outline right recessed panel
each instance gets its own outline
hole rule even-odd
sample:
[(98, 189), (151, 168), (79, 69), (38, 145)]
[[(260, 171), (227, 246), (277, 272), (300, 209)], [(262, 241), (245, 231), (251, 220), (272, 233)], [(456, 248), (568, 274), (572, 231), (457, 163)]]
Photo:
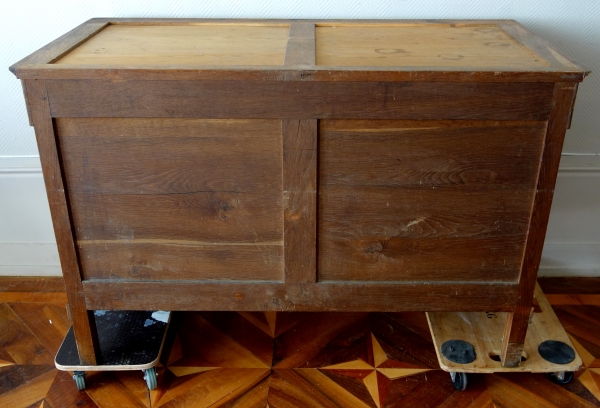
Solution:
[(458, 121), (422, 121), (326, 120), (319, 123), (318, 238), (318, 281), (516, 281), (520, 271), (546, 126), (546, 122)]
[(492, 67), (509, 70), (531, 68), (542, 68), (548, 65), (545, 61), (524, 47), (495, 24), (472, 24), (462, 25), (440, 24), (399, 24), (397, 25), (324, 25), (316, 27), (316, 64), (324, 66), (345, 66), (436, 67)]

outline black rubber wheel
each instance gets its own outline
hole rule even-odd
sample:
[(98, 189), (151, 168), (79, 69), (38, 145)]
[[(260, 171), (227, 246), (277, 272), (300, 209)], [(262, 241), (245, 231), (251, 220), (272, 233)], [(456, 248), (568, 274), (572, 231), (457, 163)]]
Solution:
[(85, 373), (83, 372), (75, 372), (73, 376), (73, 378), (76, 384), (78, 390), (81, 391), (85, 389), (86, 388), (85, 379)]
[(563, 380), (561, 380), (557, 377), (555, 373), (551, 372), (549, 374), (548, 372), (548, 377), (552, 382), (557, 384), (561, 384), (561, 385), (570, 383), (573, 379), (574, 377), (573, 372), (565, 372), (565, 375)]
[(468, 378), (467, 373), (461, 372), (456, 372), (453, 380), (452, 381), (454, 386), (456, 390), (463, 391), (467, 389), (468, 383)]

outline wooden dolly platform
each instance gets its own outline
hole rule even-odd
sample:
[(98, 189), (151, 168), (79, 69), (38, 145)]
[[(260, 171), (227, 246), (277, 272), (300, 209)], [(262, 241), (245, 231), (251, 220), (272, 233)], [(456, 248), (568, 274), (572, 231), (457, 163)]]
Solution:
[[(536, 284), (534, 298), (537, 303), (534, 307), (527, 333), (520, 366), (514, 367), (504, 367), (499, 359), (507, 313), (483, 312), (462, 313), (458, 312), (441, 312), (427, 313), (427, 318), (435, 346), (440, 366), (444, 371), (450, 372), (455, 388), (464, 390), (467, 386), (467, 373), (524, 372), (547, 373), (554, 382), (567, 384), (573, 377), (573, 372), (581, 368), (582, 362), (571, 341), (539, 286)], [(463, 363), (452, 361), (445, 356), (443, 350), (447, 353), (453, 343), (444, 344), (456, 340), (463, 341), (473, 346), (474, 361)], [(453, 352), (470, 356), (471, 350), (462, 350), (455, 346)], [(542, 356), (550, 358), (551, 362)]]
[(79, 390), (83, 390), (86, 386), (85, 381), (86, 371), (125, 371), (142, 370), (149, 390), (157, 388), (157, 381), (155, 367), (159, 361), (166, 337), (170, 321), (171, 313), (162, 311), (155, 312), (149, 311), (110, 311), (98, 310), (94, 312), (95, 323), (98, 330), (98, 346), (100, 350), (100, 365), (81, 365), (72, 326), (68, 332), (55, 358), (55, 366), (60, 370), (73, 372), (73, 377)]

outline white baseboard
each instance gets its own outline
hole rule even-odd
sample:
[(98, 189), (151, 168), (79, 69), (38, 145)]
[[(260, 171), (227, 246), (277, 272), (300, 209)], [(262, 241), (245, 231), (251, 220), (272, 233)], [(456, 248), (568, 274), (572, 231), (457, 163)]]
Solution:
[[(61, 271), (38, 157), (27, 156), (23, 157), (0, 157), (0, 276), (61, 276)], [(539, 276), (600, 276), (600, 156), (563, 156), (540, 268)]]

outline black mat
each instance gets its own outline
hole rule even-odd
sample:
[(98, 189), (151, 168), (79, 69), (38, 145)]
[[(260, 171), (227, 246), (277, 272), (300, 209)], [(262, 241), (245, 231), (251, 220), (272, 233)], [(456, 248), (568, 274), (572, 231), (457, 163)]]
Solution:
[[(154, 312), (150, 311), (96, 311), (94, 313), (99, 339), (101, 360), (97, 365), (143, 365), (151, 363), (158, 358), (167, 323), (152, 317)], [(73, 330), (72, 326), (59, 350), (55, 360), (58, 365), (65, 366), (80, 366)]]

